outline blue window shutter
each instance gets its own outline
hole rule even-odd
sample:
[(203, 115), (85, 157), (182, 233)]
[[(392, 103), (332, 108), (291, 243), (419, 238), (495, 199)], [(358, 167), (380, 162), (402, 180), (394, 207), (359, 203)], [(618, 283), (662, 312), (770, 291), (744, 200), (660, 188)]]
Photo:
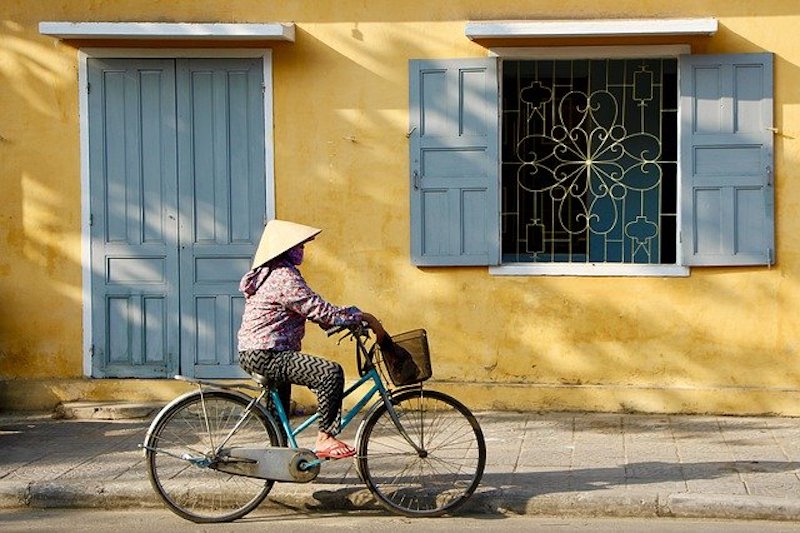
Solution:
[(411, 60), (410, 65), (410, 138), (411, 237), (412, 261), (419, 266), (473, 265), (496, 265), (500, 262), (499, 209), (499, 132), (497, 60), (493, 57), (461, 60)]
[(684, 56), (680, 57), (681, 111), (681, 158), (682, 188), (681, 201), (683, 262), (687, 265), (762, 265), (774, 263), (774, 214), (772, 105), (773, 83), (772, 54), (742, 54), (738, 55), (704, 55)]

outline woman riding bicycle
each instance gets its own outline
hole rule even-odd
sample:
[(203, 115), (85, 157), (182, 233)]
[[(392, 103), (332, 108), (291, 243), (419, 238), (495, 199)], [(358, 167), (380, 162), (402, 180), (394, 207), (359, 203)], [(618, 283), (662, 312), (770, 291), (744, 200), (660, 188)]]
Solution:
[(240, 364), (246, 371), (262, 375), (278, 385), (283, 406), (288, 407), (291, 384), (302, 385), (314, 390), (318, 401), (319, 429), (314, 450), (319, 458), (339, 459), (354, 456), (355, 449), (336, 438), (339, 427), (345, 373), (338, 363), (300, 352), (302, 339), (305, 333), (305, 320), (311, 320), (325, 329), (335, 326), (357, 324), (366, 322), (380, 342), (386, 334), (380, 323), (374, 316), (355, 307), (339, 307), (325, 301), (308, 286), (297, 267), (303, 262), (304, 244), (314, 239), (322, 230), (282, 220), (271, 220), (266, 226), (257, 250), (251, 270), (242, 278), (239, 289), (245, 296), (245, 307), (238, 337)]

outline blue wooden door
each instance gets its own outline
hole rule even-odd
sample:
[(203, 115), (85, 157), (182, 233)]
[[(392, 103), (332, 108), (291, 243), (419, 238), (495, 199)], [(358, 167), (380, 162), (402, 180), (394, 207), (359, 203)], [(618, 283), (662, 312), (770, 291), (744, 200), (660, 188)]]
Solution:
[(92, 279), (92, 342), (93, 374), (98, 377), (148, 377), (165, 376), (177, 370), (179, 312), (177, 226), (178, 208), (174, 62), (166, 60), (131, 60), (110, 59), (88, 61), (89, 87), (90, 188)]
[(178, 84), (185, 89), (178, 98), (179, 156), (181, 271), (181, 372), (199, 377), (235, 377), (244, 375), (239, 368), (236, 337), (245, 303), (237, 288), (241, 276), (248, 270), (265, 222), (264, 133), (261, 60), (252, 59), (192, 59), (179, 62)]
[(238, 279), (246, 272), (265, 221), (265, 192), (263, 82), (261, 59), (202, 60), (198, 59), (93, 59), (88, 62), (91, 212), (93, 376), (102, 377), (159, 377), (179, 373), (209, 377), (240, 376), (235, 351), (235, 337), (244, 304), (237, 291)]

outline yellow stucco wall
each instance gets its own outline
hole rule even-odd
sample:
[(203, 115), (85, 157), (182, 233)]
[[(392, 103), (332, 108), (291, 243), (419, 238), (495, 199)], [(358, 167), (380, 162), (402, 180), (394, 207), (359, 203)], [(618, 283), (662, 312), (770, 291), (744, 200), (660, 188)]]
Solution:
[[(81, 199), (76, 47), (83, 43), (65, 43), (37, 33), (40, 21), (296, 22), (296, 43), (273, 44), (275, 188), (277, 216), (326, 228), (308, 250), (304, 273), (314, 287), (334, 303), (355, 304), (381, 317), (391, 332), (422, 326), (430, 331), (437, 387), (452, 392), (474, 407), (800, 414), (800, 319), (795, 307), (800, 295), (799, 227), (800, 173), (800, 44), (796, 38), (800, 12), (796, 0), (757, 2), (728, 0), (620, 1), (519, 0), (385, 1), (114, 1), (65, 0), (58, 2), (7, 0), (0, 4), (0, 179), (0, 408), (43, 408), (63, 399), (167, 399), (179, 389), (171, 382), (82, 379)], [(463, 35), (466, 20), (624, 17), (716, 17), (721, 27), (715, 37), (570, 40), (536, 40), (503, 44), (536, 45), (691, 43), (694, 53), (774, 52), (775, 56), (775, 155), (777, 263), (773, 268), (697, 268), (686, 278), (496, 277), (483, 268), (415, 268), (409, 261), (408, 152), (408, 59), (486, 56), (488, 49)], [(319, 332), (310, 331), (305, 349), (328, 354), (353, 369), (349, 346), (336, 347)]]

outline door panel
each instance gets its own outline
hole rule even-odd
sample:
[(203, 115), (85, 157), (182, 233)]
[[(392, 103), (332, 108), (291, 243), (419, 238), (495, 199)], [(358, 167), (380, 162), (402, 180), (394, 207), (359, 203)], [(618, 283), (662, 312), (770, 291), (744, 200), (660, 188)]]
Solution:
[(177, 160), (175, 136), (175, 89), (174, 62), (167, 60), (91, 59), (88, 63), (89, 82), (91, 221), (93, 324), (93, 372), (97, 377), (151, 377), (164, 376), (177, 370), (178, 340), (178, 270), (177, 229)]
[(240, 324), (242, 307), (238, 284), (242, 275), (249, 270), (251, 259), (261, 234), (265, 217), (264, 133), (263, 124), (262, 72), (260, 59), (187, 59), (178, 62), (179, 86), (186, 87), (178, 101), (180, 152), (179, 176), (181, 204), (180, 233), (181, 249), (182, 371), (200, 377), (238, 377), (244, 375), (239, 368), (236, 335)]

